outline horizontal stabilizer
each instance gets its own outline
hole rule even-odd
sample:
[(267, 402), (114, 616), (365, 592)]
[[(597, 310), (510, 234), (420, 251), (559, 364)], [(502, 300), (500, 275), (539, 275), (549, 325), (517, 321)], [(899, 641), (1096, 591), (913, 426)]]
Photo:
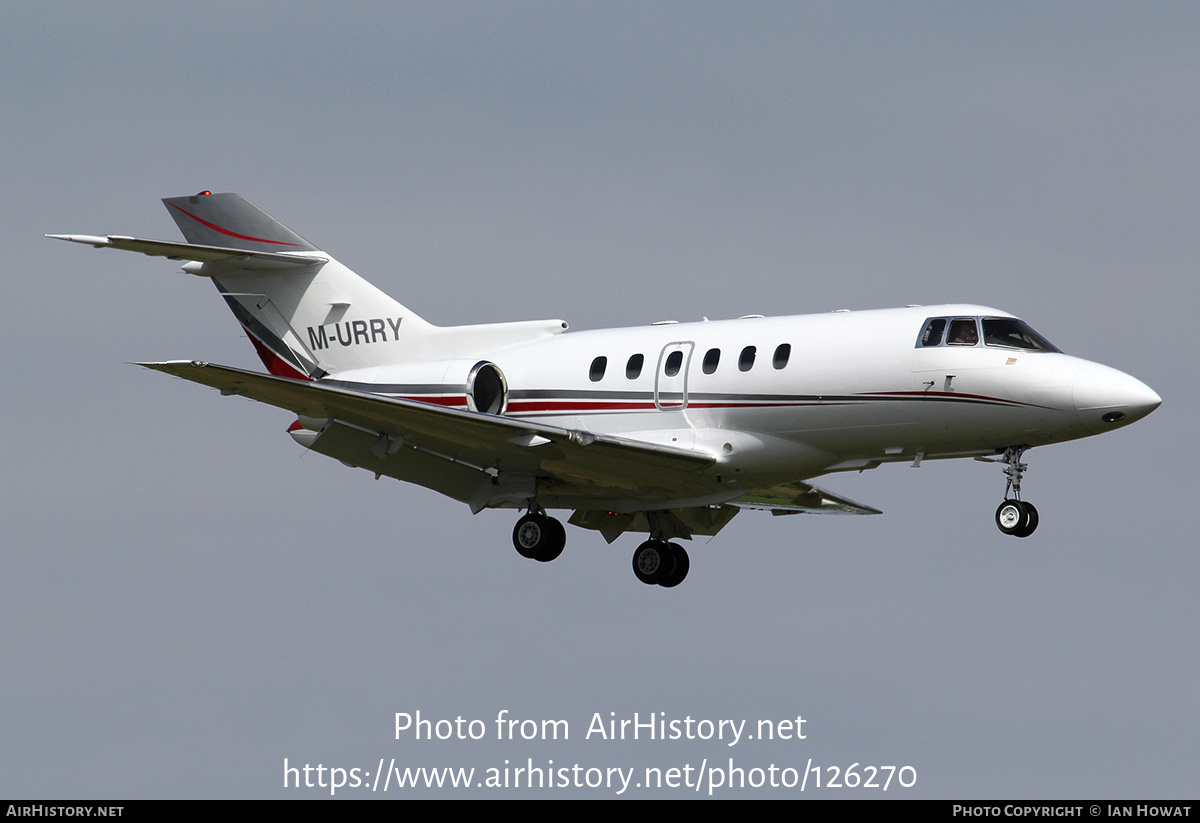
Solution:
[(775, 514), (811, 513), (867, 515), (882, 514), (880, 510), (855, 502), (802, 482), (795, 482), (756, 490), (729, 501), (729, 505), (737, 506), (741, 508), (768, 510)]
[(144, 239), (124, 236), (102, 236), (59, 234), (45, 235), (51, 238), (103, 248), (111, 248), (171, 259), (209, 263), (237, 262), (240, 268), (271, 270), (283, 268), (312, 266), (329, 262), (327, 257), (306, 253), (256, 251), (252, 250)]

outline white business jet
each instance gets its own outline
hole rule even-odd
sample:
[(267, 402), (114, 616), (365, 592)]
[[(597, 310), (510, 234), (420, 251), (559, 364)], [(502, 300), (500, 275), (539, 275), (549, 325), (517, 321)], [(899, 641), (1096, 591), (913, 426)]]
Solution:
[(524, 510), (512, 534), (519, 554), (545, 563), (560, 555), (566, 531), (546, 510), (572, 509), (569, 524), (598, 531), (610, 543), (627, 530), (650, 535), (633, 553), (633, 571), (641, 582), (672, 588), (682, 582), (690, 566), (688, 554), (675, 540), (715, 534), (739, 512), (879, 514), (877, 510), (820, 489), (807, 481), (832, 472), (871, 469), (883, 463), (969, 457), (1002, 464), (1007, 487), (995, 520), (1003, 533), (1027, 538), (1038, 525), (1038, 511), (1021, 496), (1026, 449), (1112, 431), (1149, 415), (1162, 401), (1147, 385), (1115, 369), (1064, 354), (1022, 321), (1002, 311), (975, 305), (949, 305), (692, 323), (661, 322), (650, 326), (571, 333), (562, 320), (442, 327), (432, 325), (237, 194), (202, 193), (163, 201), (188, 242), (178, 243), (119, 236), (49, 235), (67, 241), (186, 261), (183, 271), (212, 280), (253, 343), (269, 375), (191, 360), (140, 365), (291, 411), (298, 417), (287, 430), (301, 445), (354, 467), (424, 486), (469, 505), (473, 513), (492, 506)]

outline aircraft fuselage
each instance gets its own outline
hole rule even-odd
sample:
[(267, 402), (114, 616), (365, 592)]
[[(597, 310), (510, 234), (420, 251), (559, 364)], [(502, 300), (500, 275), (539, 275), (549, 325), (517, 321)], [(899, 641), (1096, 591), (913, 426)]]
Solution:
[[(710, 453), (716, 461), (707, 473), (713, 480), (715, 499), (734, 499), (742, 489), (812, 478), (831, 472), (869, 468), (888, 462), (998, 454), (1013, 443), (1031, 447), (1078, 438), (1127, 425), (1150, 413), (1161, 400), (1147, 386), (1120, 371), (1062, 353), (984, 344), (922, 346), (919, 337), (928, 318), (1012, 318), (1007, 313), (983, 306), (959, 304), (768, 318), (762, 317), (574, 332), (441, 363), (401, 364), (338, 374), (339, 385), (467, 409), (464, 374), (480, 362), (493, 363), (506, 380), (503, 414), (568, 428), (622, 436)], [(639, 509), (637, 501), (613, 500)]]

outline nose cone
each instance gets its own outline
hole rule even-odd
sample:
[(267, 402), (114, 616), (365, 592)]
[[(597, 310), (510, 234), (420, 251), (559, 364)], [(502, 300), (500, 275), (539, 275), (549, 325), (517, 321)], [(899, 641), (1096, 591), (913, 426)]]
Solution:
[(1148, 415), (1162, 403), (1159, 395), (1139, 380), (1115, 369), (1087, 361), (1077, 373), (1073, 385), (1073, 402), (1081, 424), (1091, 432), (1098, 433), (1118, 428), (1136, 421)]

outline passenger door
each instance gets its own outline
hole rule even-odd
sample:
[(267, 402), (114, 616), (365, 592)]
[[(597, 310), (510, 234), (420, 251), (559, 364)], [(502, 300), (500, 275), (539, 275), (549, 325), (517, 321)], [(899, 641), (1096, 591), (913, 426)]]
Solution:
[(660, 352), (656, 369), (655, 388), (655, 406), (661, 410), (679, 410), (687, 407), (687, 376), (694, 345), (692, 341), (681, 341), (667, 344)]

